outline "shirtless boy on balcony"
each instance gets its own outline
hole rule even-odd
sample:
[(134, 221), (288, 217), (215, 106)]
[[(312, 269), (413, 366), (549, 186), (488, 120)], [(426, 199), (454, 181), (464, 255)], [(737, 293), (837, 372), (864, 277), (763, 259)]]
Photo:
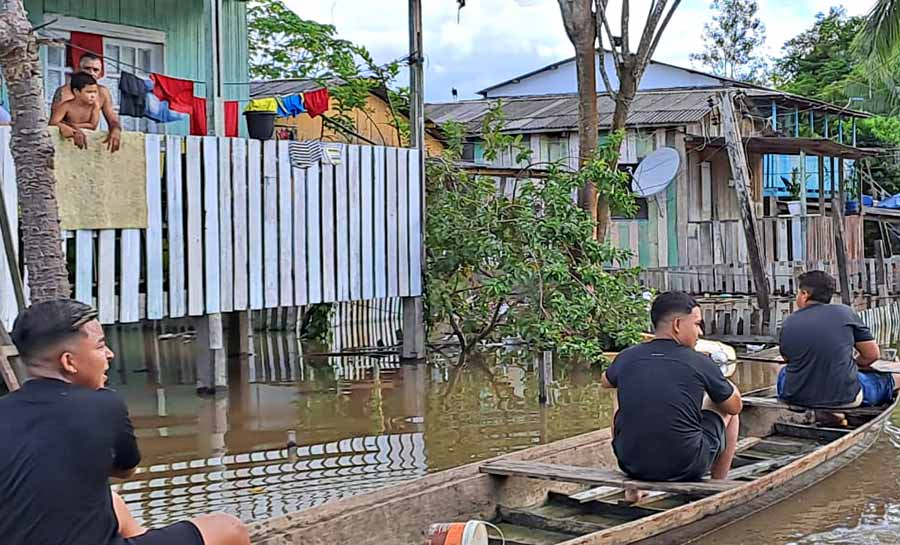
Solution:
[(59, 127), (60, 133), (66, 138), (72, 138), (78, 148), (84, 148), (86, 144), (85, 135), (78, 129), (86, 129), (95, 130), (99, 124), (100, 117), (99, 86), (94, 77), (86, 73), (77, 73), (72, 76), (69, 84), (75, 98), (72, 100), (60, 103), (52, 110), (50, 124)]

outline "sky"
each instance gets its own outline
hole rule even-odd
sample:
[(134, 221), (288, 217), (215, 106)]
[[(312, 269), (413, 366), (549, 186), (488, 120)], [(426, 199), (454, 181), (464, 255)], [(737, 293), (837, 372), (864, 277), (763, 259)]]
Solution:
[[(465, 8), (458, 12), (456, 0), (423, 0), (423, 33), (426, 62), (426, 101), (435, 102), (451, 100), (451, 88), (457, 88), (460, 98), (476, 98), (478, 90), (572, 56), (574, 51), (564, 31), (557, 0), (467, 0)], [(408, 2), (404, 0), (285, 0), (286, 4), (304, 18), (335, 25), (341, 37), (367, 47), (377, 62), (383, 64), (408, 54)], [(850, 15), (862, 15), (869, 11), (876, 0), (758, 0), (760, 17), (767, 30), (766, 53), (771, 56), (779, 55), (784, 42), (812, 25), (818, 12), (827, 12), (831, 6), (844, 5)], [(710, 18), (709, 0), (683, 0), (661, 40), (654, 59), (691, 68), (690, 54), (702, 50), (703, 23)], [(632, 0), (630, 10), (633, 27), (641, 25), (649, 4), (648, 0)], [(621, 5), (621, 0), (611, 0), (611, 10)], [(641, 28), (633, 28), (632, 35), (638, 36)], [(616, 21), (620, 18), (615, 11), (612, 19)]]

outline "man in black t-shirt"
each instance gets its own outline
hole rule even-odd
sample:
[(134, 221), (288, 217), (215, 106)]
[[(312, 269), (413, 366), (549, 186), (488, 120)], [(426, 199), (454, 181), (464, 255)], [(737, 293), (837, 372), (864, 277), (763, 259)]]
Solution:
[[(725, 479), (735, 453), (739, 427), (738, 415), (742, 408), (740, 393), (722, 374), (718, 366), (707, 356), (693, 350), (702, 332), (702, 318), (698, 304), (691, 296), (681, 292), (668, 292), (658, 296), (651, 307), (651, 317), (655, 330), (655, 339), (627, 349), (620, 354), (602, 376), (602, 386), (617, 389), (618, 410), (614, 416), (613, 446), (620, 468), (632, 478), (649, 481), (699, 481), (709, 472), (714, 479)], [(636, 499), (632, 490), (627, 499)]]
[[(880, 349), (872, 334), (851, 308), (838, 304), (830, 304), (835, 290), (835, 280), (823, 271), (810, 271), (798, 276), (799, 287), (796, 298), (796, 311), (784, 320), (780, 335), (780, 351), (786, 362), (777, 378), (778, 397), (797, 406), (843, 408), (881, 405), (891, 402), (898, 380), (893, 374), (875, 372), (870, 367), (880, 356)], [(854, 350), (859, 354), (854, 359)]]
[(31, 378), (19, 390), (0, 398), (0, 541), (4, 545), (251, 545), (243, 523), (228, 515), (210, 515), (148, 531), (138, 526), (120, 497), (110, 491), (109, 477), (128, 478), (141, 459), (126, 405), (117, 394), (104, 388), (109, 362), (114, 355), (108, 347), (96, 313), (91, 307), (69, 299), (36, 304), (19, 314), (11, 334)]

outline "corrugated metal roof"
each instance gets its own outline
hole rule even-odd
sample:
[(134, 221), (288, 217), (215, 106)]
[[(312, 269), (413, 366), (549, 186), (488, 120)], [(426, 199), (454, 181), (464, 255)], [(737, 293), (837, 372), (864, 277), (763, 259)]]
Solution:
[[(426, 105), (426, 116), (437, 124), (453, 121), (463, 123), (470, 132), (476, 133), (480, 131), (483, 116), (487, 113), (491, 105), (502, 100), (507, 132), (532, 132), (573, 130), (577, 129), (578, 99), (577, 95), (553, 95), (474, 100)], [(709, 112), (708, 100), (715, 97), (719, 89), (685, 90), (676, 90), (640, 92), (636, 95), (627, 119), (627, 125), (666, 125), (698, 122)], [(614, 101), (607, 95), (598, 95), (599, 122), (601, 126), (610, 126), (615, 107)]]
[[(451, 121), (462, 123), (471, 134), (478, 134), (481, 130), (482, 119), (492, 105), (502, 100), (507, 132), (548, 132), (577, 130), (578, 96), (573, 94), (493, 98), (426, 105), (426, 117), (439, 125)], [(723, 88), (711, 88), (658, 90), (639, 92), (635, 97), (626, 121), (627, 126), (655, 126), (680, 125), (701, 121), (710, 112), (710, 101), (718, 101), (718, 95)], [(839, 108), (816, 100), (765, 89), (741, 88), (736, 89), (752, 99), (776, 100), (782, 103), (802, 104), (825, 111), (839, 112), (846, 116), (864, 117), (868, 114)], [(597, 97), (600, 127), (611, 126), (615, 102), (606, 93)]]

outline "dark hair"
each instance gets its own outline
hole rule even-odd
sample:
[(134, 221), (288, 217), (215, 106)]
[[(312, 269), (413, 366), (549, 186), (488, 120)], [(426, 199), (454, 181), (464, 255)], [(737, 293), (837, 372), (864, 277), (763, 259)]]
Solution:
[(89, 85), (97, 85), (97, 81), (92, 75), (85, 73), (76, 73), (71, 76), (70, 82), (70, 86), (73, 92), (76, 91), (81, 91), (85, 87)]
[(835, 289), (835, 281), (833, 277), (824, 271), (818, 270), (813, 270), (802, 274), (798, 277), (799, 285), (799, 289), (807, 292), (811, 300), (821, 303), (827, 304), (831, 302)]
[(97, 60), (102, 62), (102, 61), (101, 57), (95, 54), (87, 52), (84, 52), (81, 56), (79, 60), (79, 66), (85, 61)]
[(27, 363), (42, 352), (80, 334), (80, 328), (86, 323), (97, 318), (97, 312), (89, 305), (70, 299), (60, 299), (34, 304), (26, 309), (16, 318), (11, 335), (12, 339), (20, 354)]
[(699, 306), (695, 299), (686, 293), (679, 291), (672, 291), (659, 294), (654, 300), (651, 307), (651, 320), (655, 328), (675, 315), (681, 315), (690, 314), (694, 308)]

